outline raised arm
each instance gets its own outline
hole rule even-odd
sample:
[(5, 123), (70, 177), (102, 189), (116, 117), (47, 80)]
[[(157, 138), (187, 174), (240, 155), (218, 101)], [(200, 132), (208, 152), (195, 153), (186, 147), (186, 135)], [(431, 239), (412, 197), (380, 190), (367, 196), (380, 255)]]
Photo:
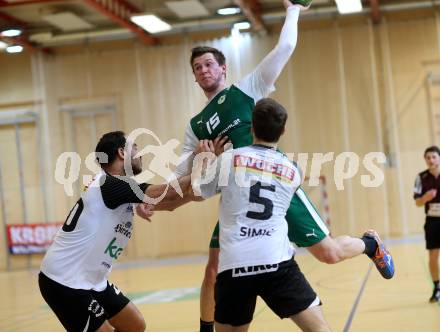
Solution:
[(256, 69), (257, 72), (261, 73), (261, 77), (267, 86), (273, 86), (275, 82), (294, 51), (297, 43), (298, 26), (298, 22), (300, 7), (290, 4), (286, 10), (286, 18), (280, 34), (279, 40), (277, 44), (261, 62)]
[(297, 26), (300, 9), (306, 9), (298, 5), (292, 5), (289, 0), (283, 0), (286, 10), (286, 18), (280, 34), (279, 40), (277, 44), (263, 59), (252, 72), (248, 74), (236, 84), (240, 89), (253, 98), (256, 102), (261, 99), (266, 97), (275, 90), (274, 84), (290, 57), (293, 53), (297, 43)]

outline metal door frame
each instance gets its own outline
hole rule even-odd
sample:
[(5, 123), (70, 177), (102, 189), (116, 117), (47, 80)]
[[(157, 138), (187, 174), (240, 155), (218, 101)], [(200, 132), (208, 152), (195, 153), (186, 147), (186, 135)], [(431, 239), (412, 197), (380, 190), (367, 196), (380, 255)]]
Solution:
[[(37, 140), (36, 138), (37, 151), (41, 151), (41, 144), (38, 114), (34, 111), (30, 109), (14, 109), (12, 110), (2, 111), (0, 114), (0, 127), (7, 126), (14, 126), (15, 136), (15, 141), (17, 153), (17, 159), (19, 175), (21, 204), (23, 212), (23, 223), (27, 224), (29, 220), (26, 201), (26, 197), (24, 181), (23, 160), (23, 155), (20, 131), (23, 124), (34, 124), (36, 130)], [(7, 219), (6, 206), (4, 193), (3, 180), (2, 165), (0, 159), (0, 205), (2, 212), (2, 223), (4, 228), (6, 252), (7, 252), (7, 270), (10, 270), (10, 256), (6, 231)], [(40, 180), (40, 185), (43, 196), (43, 211), (45, 219), (47, 220), (47, 197), (46, 182), (44, 176)], [(39, 173), (44, 175), (44, 170), (42, 170), (42, 164), (38, 162)], [(28, 259), (28, 269), (31, 265), (31, 257), (29, 254)]]

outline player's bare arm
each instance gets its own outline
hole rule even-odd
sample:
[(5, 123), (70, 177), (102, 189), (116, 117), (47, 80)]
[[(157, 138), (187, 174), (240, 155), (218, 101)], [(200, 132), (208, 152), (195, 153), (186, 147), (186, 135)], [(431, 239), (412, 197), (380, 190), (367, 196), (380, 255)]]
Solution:
[(423, 206), (428, 202), (435, 198), (437, 191), (436, 189), (432, 189), (428, 191), (421, 197), (414, 200), (417, 206)]
[(300, 10), (305, 10), (306, 8), (299, 5), (293, 5), (289, 0), (284, 0), (283, 2), (286, 9), (286, 18), (280, 34), (280, 36), (277, 44), (261, 62), (257, 67), (256, 70), (260, 72), (262, 78), (266, 84), (270, 86), (274, 84), (283, 69), (296, 48), (298, 31), (298, 19)]

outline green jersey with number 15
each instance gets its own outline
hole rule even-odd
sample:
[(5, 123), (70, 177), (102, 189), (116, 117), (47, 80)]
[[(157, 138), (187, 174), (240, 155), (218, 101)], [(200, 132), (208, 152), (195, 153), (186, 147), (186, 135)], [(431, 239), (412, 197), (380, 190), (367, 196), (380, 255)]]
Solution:
[(225, 89), (215, 96), (203, 110), (203, 111), (191, 119), (191, 128), (198, 139), (214, 139), (219, 136), (227, 135), (232, 142), (235, 148), (246, 146), (252, 144), (252, 137), (250, 132), (252, 116), (252, 110), (255, 105), (254, 99), (250, 97), (233, 85)]
[[(268, 86), (261, 77), (261, 73), (256, 69), (238, 82), (226, 88), (220, 92), (212, 99), (209, 102), (202, 111), (191, 119), (185, 133), (183, 153), (191, 153), (197, 145), (199, 140), (204, 139), (208, 139), (212, 140), (219, 136), (227, 135), (231, 141), (234, 148), (244, 147), (252, 144), (251, 125), (253, 109), (257, 101), (267, 96), (274, 90), (274, 86)], [(189, 173), (191, 162), (180, 164), (176, 171), (177, 175), (181, 176)]]

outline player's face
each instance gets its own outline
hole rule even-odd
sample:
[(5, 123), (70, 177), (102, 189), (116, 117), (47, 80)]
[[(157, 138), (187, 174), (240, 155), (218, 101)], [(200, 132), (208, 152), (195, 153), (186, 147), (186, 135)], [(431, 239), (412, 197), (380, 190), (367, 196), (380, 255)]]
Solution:
[(425, 156), (425, 161), (429, 169), (437, 169), (440, 165), (440, 155), (436, 152), (427, 152)]
[(138, 147), (136, 143), (130, 142), (127, 139), (127, 144), (131, 145), (131, 154), (130, 156), (131, 160), (131, 164), (132, 170), (134, 175), (140, 174), (142, 171), (142, 157), (140, 156), (135, 158), (135, 157), (138, 152)]
[(220, 85), (224, 82), (224, 79), (226, 71), (226, 65), (219, 65), (217, 61), (212, 53), (206, 53), (198, 57), (193, 60), (193, 70), (195, 77), (196, 81), (203, 90), (207, 92), (212, 92), (218, 89)]

